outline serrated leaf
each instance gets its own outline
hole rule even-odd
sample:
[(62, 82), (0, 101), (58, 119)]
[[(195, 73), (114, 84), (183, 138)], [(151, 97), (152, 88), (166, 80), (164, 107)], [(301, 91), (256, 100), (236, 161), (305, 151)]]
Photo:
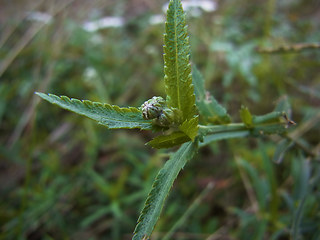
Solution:
[(164, 39), (164, 58), (165, 88), (167, 96), (167, 103), (168, 107), (180, 109), (183, 115), (182, 121), (193, 118), (196, 113), (194, 89), (192, 82), (190, 59), (190, 51), (189, 38), (187, 34), (187, 29), (185, 19), (185, 15), (183, 11), (181, 1), (179, 0), (171, 0), (168, 7)]
[(94, 120), (103, 125), (111, 129), (128, 128), (139, 128), (145, 130), (150, 130), (153, 128), (151, 120), (147, 120), (143, 119), (141, 111), (137, 108), (129, 107), (131, 108), (121, 108), (118, 106), (111, 105), (103, 103), (93, 102), (86, 100), (81, 101), (77, 99), (71, 99), (65, 96), (60, 97), (52, 94), (36, 93), (37, 95), (51, 103), (59, 106), (65, 109), (87, 117)]
[(198, 128), (199, 130), (198, 123), (198, 116), (195, 117), (189, 120), (185, 120), (179, 127), (179, 129), (183, 132), (193, 141), (198, 134)]
[(164, 148), (169, 148), (174, 146), (179, 145), (186, 142), (191, 140), (185, 133), (181, 132), (175, 132), (169, 135), (162, 135), (155, 138), (147, 143), (147, 145), (151, 146), (151, 147), (159, 149)]
[(218, 124), (225, 123), (230, 123), (231, 121), (230, 117), (225, 108), (216, 101), (216, 100), (209, 92), (205, 91), (204, 80), (201, 74), (195, 66), (193, 66), (192, 69), (192, 77), (195, 91), (196, 99), (196, 104), (200, 113), (204, 118), (205, 122), (220, 123)]
[(157, 175), (139, 218), (138, 223), (135, 229), (134, 233), (133, 240), (140, 240), (149, 238), (160, 215), (162, 209), (166, 198), (173, 184), (173, 183), (181, 169), (183, 168), (187, 161), (191, 159), (194, 155), (197, 149), (197, 142), (189, 142), (182, 145), (178, 151), (171, 156), (164, 166)]
[(252, 116), (248, 108), (243, 106), (242, 106), (240, 110), (240, 116), (243, 123), (248, 127), (252, 127), (253, 125)]

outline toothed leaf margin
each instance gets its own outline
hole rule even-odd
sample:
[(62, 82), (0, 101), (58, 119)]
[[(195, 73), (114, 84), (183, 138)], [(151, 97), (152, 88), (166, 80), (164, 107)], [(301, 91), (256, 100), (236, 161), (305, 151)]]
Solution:
[(94, 102), (87, 100), (80, 100), (71, 98), (64, 96), (57, 96), (53, 94), (46, 94), (37, 92), (36, 94), (42, 98), (53, 104), (55, 104), (65, 109), (87, 117), (96, 121), (100, 124), (105, 126), (110, 129), (114, 129), (127, 128), (127, 129), (138, 128), (144, 130), (149, 130), (153, 129), (152, 121), (143, 119), (141, 111), (137, 108), (132, 107), (126, 108), (121, 108), (121, 107), (104, 103)]
[(189, 40), (185, 18), (185, 13), (183, 12), (182, 5), (180, 0), (171, 0), (168, 7), (166, 25), (165, 27), (166, 31), (164, 37), (164, 58), (165, 88), (167, 96), (167, 104), (169, 108), (175, 108), (180, 109), (183, 115), (182, 120), (191, 119), (196, 113), (194, 89), (192, 82), (190, 58), (190, 49)]
[(193, 157), (196, 152), (198, 146), (196, 141), (192, 142), (185, 143), (180, 147), (178, 151), (174, 153), (159, 172), (155, 180), (151, 190), (146, 201), (143, 209), (138, 220), (138, 223), (134, 232), (133, 240), (140, 240), (149, 238), (159, 217), (164, 204), (166, 198), (173, 184), (173, 183), (181, 169), (183, 168), (187, 161)]

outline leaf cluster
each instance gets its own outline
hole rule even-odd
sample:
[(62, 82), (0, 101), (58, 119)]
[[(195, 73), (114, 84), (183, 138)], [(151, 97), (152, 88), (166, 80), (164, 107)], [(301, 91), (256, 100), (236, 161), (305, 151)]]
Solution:
[[(242, 122), (234, 123), (227, 111), (210, 93), (205, 90), (203, 78), (195, 66), (191, 67), (190, 60), (190, 49), (185, 17), (180, 0), (171, 0), (168, 7), (166, 26), (166, 32), (164, 38), (164, 79), (166, 98), (165, 105), (153, 119), (145, 119), (141, 108), (132, 107), (124, 108), (104, 103), (91, 102), (87, 100), (81, 101), (63, 96), (61, 97), (51, 94), (36, 93), (42, 98), (63, 108), (94, 120), (110, 129), (135, 129), (159, 131), (162, 133), (146, 144), (156, 148), (169, 148), (183, 144), (176, 153), (172, 154), (170, 158), (157, 175), (140, 216), (135, 231), (133, 239), (145, 239), (149, 238), (159, 217), (165, 201), (174, 181), (186, 162), (194, 156), (198, 149), (218, 140), (251, 136), (256, 137), (274, 134), (286, 136), (288, 127), (295, 124), (290, 118), (285, 104), (279, 104), (273, 112), (263, 115), (253, 115), (247, 107), (242, 107), (239, 114)], [(279, 153), (284, 152), (280, 148)]]

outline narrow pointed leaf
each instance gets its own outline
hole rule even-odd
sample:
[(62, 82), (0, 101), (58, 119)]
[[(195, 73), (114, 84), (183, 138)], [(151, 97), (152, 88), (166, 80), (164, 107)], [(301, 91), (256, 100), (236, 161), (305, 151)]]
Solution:
[(201, 126), (201, 128), (199, 130), (199, 135), (205, 136), (205, 135), (217, 133), (227, 132), (243, 130), (247, 130), (247, 127), (242, 123), (233, 123), (233, 124), (215, 125)]
[(60, 106), (60, 107), (87, 117), (94, 120), (103, 125), (111, 129), (128, 128), (139, 128), (144, 130), (148, 130), (152, 129), (152, 121), (143, 119), (141, 111), (137, 108), (129, 107), (131, 108), (121, 108), (117, 106), (95, 102), (93, 102), (86, 100), (81, 101), (77, 99), (71, 99), (65, 96), (60, 97), (52, 94), (36, 93), (37, 95), (51, 103)]
[(270, 124), (268, 125), (274, 124), (278, 125), (280, 131), (277, 131), (278, 133), (279, 134), (284, 132), (290, 127), (297, 124), (289, 118), (286, 112), (281, 112), (275, 111), (264, 115), (257, 116), (253, 116), (252, 119), (252, 120), (255, 125), (258, 124)]
[(248, 130), (241, 130), (237, 131), (231, 132), (226, 132), (216, 133), (209, 135), (203, 137), (203, 141), (199, 144), (199, 147), (203, 147), (213, 142), (222, 140), (226, 139), (243, 138), (244, 138), (250, 135), (250, 131)]
[(283, 112), (287, 114), (288, 118), (291, 118), (292, 112), (292, 110), (289, 99), (287, 95), (282, 96), (280, 99), (279, 98), (276, 104), (276, 106), (274, 110), (274, 112)]
[(179, 129), (183, 132), (193, 141), (198, 134), (198, 128), (199, 130), (198, 123), (198, 116), (195, 117), (189, 120), (185, 120), (185, 122), (181, 123), (183, 124), (179, 126)]
[(278, 143), (273, 157), (273, 161), (278, 164), (281, 163), (286, 153), (294, 144), (293, 142), (288, 140), (289, 139), (283, 139)]
[(173, 184), (173, 183), (181, 169), (183, 168), (187, 161), (191, 159), (194, 155), (197, 149), (197, 142), (189, 142), (182, 145), (178, 151), (171, 156), (164, 166), (159, 172), (155, 180), (150, 193), (149, 194), (144, 207), (142, 211), (138, 220), (138, 223), (134, 232), (133, 240), (140, 240), (149, 238), (160, 215), (162, 209), (166, 198)]
[(205, 91), (204, 80), (201, 74), (195, 66), (193, 66), (192, 71), (192, 75), (194, 87), (196, 98), (196, 104), (198, 108), (199, 111), (204, 118), (205, 122), (220, 123), (218, 124), (225, 123), (230, 123), (231, 121), (230, 117), (225, 108), (217, 102), (217, 101), (209, 92)]
[(286, 122), (286, 114), (283, 112), (275, 111), (266, 114), (257, 116), (258, 115), (253, 115), (252, 117), (252, 121), (254, 124), (269, 123), (282, 123)]
[(180, 0), (171, 0), (167, 12), (166, 31), (164, 37), (164, 58), (165, 88), (167, 96), (167, 103), (168, 107), (180, 109), (183, 115), (182, 120), (190, 119), (193, 118), (196, 113), (194, 89), (192, 82), (190, 59), (190, 50), (189, 41), (185, 19), (185, 17)]
[(163, 135), (156, 137), (152, 140), (147, 143), (147, 145), (151, 146), (151, 147), (159, 149), (164, 148), (170, 148), (181, 144), (191, 140), (185, 133), (181, 132), (175, 132), (169, 135)]
[(253, 125), (253, 123), (252, 118), (253, 118), (248, 108), (243, 106), (242, 106), (240, 110), (240, 116), (242, 120), (243, 123), (248, 127), (252, 127)]
[(258, 116), (253, 115), (252, 118), (252, 122), (254, 126), (254, 131), (255, 133), (270, 134), (282, 134), (286, 132), (290, 126), (295, 124), (292, 120), (288, 119), (288, 118), (285, 112), (272, 112), (267, 114)]

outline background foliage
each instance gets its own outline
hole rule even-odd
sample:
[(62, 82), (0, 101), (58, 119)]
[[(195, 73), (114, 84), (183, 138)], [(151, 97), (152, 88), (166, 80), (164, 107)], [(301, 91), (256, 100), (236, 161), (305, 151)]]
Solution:
[[(47, 92), (121, 105), (139, 106), (154, 95), (164, 96), (162, 47), (164, 24), (150, 24), (147, 19), (160, 12), (165, 1), (124, 0), (120, 1), (43, 1), (2, 1), (0, 9), (1, 32), (0, 39), (0, 183), (0, 239), (130, 239), (138, 216), (156, 173), (168, 158), (168, 151), (162, 150), (156, 151), (144, 145), (154, 134), (144, 131), (108, 130), (92, 121), (39, 101), (34, 91)], [(315, 0), (306, 2), (301, 0), (279, 1), (226, 0), (217, 2), (217, 10), (213, 12), (202, 11), (200, 15), (187, 14), (191, 46), (192, 59), (204, 76), (207, 88), (228, 110), (233, 119), (240, 120), (238, 110), (243, 103), (255, 114), (263, 114), (271, 111), (279, 100), (292, 105), (292, 119), (298, 123), (288, 136), (297, 143), (289, 145), (274, 136), (264, 139), (241, 139), (212, 143), (210, 147), (202, 148), (194, 159), (188, 163), (178, 178), (155, 230), (155, 239), (203, 239), (317, 239), (320, 235), (320, 199), (319, 184), (320, 172), (319, 159), (320, 53), (318, 49), (268, 54), (257, 52), (258, 48), (315, 42), (320, 40), (320, 3)], [(85, 21), (97, 19), (104, 16), (121, 16), (127, 22), (122, 27), (102, 29), (96, 32), (87, 32), (82, 27)], [(55, 17), (49, 24), (30, 20), (27, 13), (31, 11), (47, 12)], [(278, 146), (287, 146), (288, 150), (278, 165), (273, 160)]]

